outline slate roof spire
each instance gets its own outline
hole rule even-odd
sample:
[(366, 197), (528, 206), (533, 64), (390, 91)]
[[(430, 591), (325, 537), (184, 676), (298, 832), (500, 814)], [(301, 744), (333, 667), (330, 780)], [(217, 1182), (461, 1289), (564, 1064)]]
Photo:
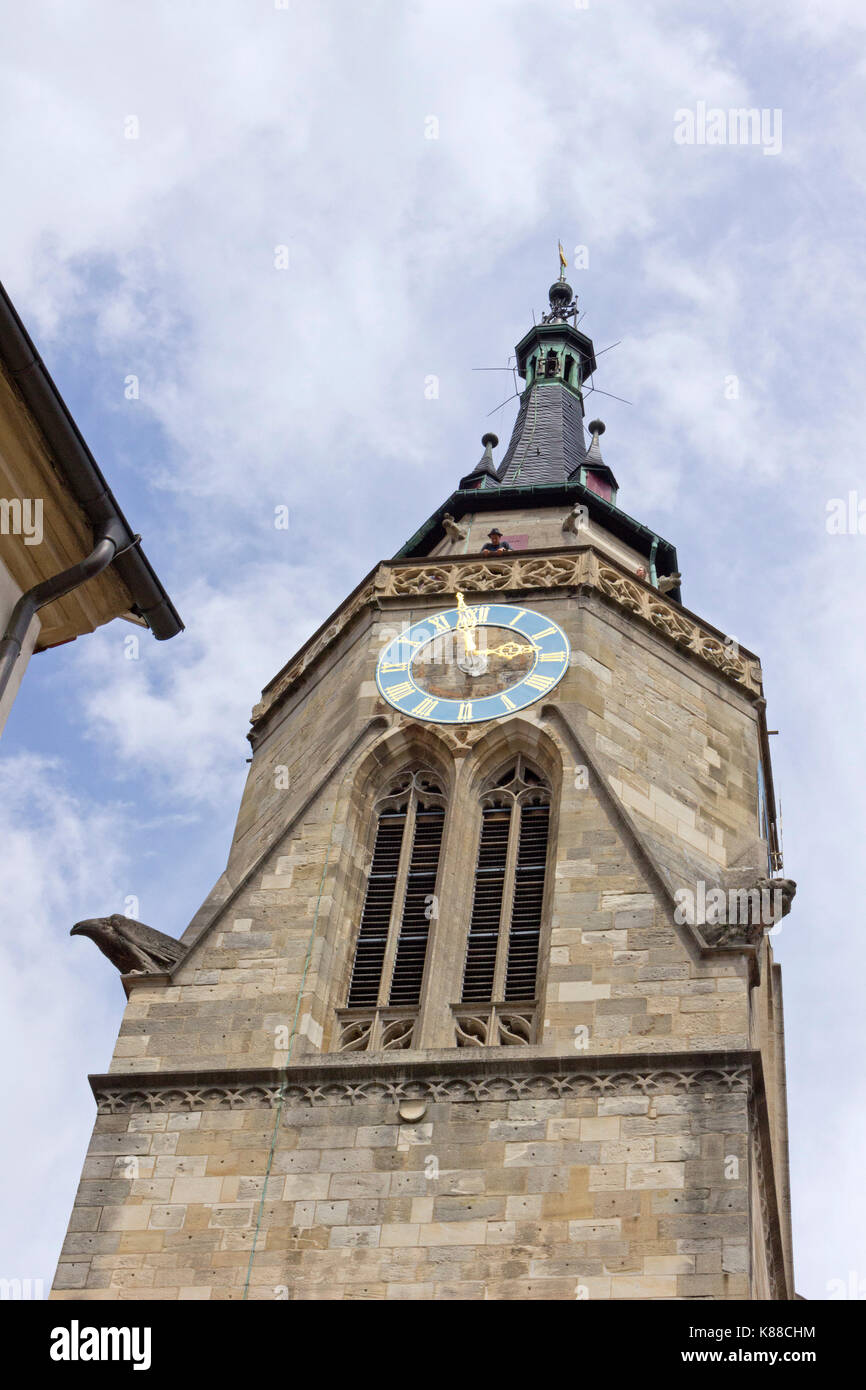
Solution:
[(492, 485), (497, 485), (497, 470), (492, 451), (499, 443), (498, 437), (492, 431), (483, 435), (481, 440), (484, 450), (482, 457), (473, 471), (461, 480), (459, 485), (461, 489), (473, 489), (484, 485), (486, 480), (490, 480)]
[(560, 276), (549, 288), (549, 310), (516, 345), (517, 371), (525, 383), (509, 445), (498, 469), (491, 475), (486, 454), (476, 469), (461, 482), (461, 487), (484, 489), (563, 484), (585, 463), (583, 384), (597, 366), (592, 341), (577, 328), (577, 301), (561, 267)]
[(600, 420), (595, 420), (589, 423), (589, 429), (591, 433), (591, 444), (586, 456), (587, 465), (594, 464), (600, 465), (604, 464), (599, 443), (600, 435), (604, 433), (606, 429), (604, 422)]

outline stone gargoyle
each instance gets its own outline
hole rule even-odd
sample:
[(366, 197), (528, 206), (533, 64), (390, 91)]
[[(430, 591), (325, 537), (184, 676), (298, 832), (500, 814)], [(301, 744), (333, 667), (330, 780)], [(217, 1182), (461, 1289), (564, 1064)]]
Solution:
[(583, 504), (576, 502), (563, 521), (562, 528), (563, 532), (577, 534), (581, 532), (587, 525), (589, 518), (588, 508)]
[(178, 941), (134, 919), (118, 914), (107, 917), (83, 920), (74, 925), (69, 934), (86, 936), (93, 940), (100, 950), (122, 974), (140, 974), (163, 973), (175, 966), (185, 953), (185, 947)]
[(659, 577), (657, 581), (657, 587), (659, 592), (663, 594), (667, 594), (680, 585), (682, 580), (682, 575), (678, 572), (668, 575)]
[[(785, 878), (768, 878), (764, 877), (752, 882), (748, 888), (728, 888), (728, 901), (749, 906), (746, 911), (729, 915), (727, 922), (702, 929), (707, 940), (714, 945), (740, 946), (755, 945), (766, 930), (774, 926), (790, 912), (793, 899), (796, 893), (796, 881)], [(757, 911), (751, 910), (753, 902), (761, 904)]]
[(443, 528), (450, 539), (455, 541), (465, 539), (468, 533), (468, 529), (466, 525), (462, 525), (456, 521), (451, 514), (445, 513), (442, 519)]

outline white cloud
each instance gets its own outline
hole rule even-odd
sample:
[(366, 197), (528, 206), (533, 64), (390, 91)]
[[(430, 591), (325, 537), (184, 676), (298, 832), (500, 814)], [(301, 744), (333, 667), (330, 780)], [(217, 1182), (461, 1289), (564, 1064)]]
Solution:
[[(199, 580), (177, 597), (181, 608), (195, 617), (188, 630), (168, 647), (157, 647), (148, 634), (116, 623), (79, 646), (79, 668), (86, 692), (84, 703), (89, 738), (116, 750), (123, 779), (133, 785), (154, 782), (161, 797), (181, 806), (222, 802), (233, 793), (239, 795), (244, 762), (250, 751), (244, 737), (259, 692), (338, 603), (342, 593), (326, 594), (311, 568), (273, 563), (251, 565), (237, 573)], [(140, 638), (135, 659), (126, 657), (126, 644), (137, 632)]]
[(121, 910), (129, 889), (128, 816), (120, 804), (95, 805), (68, 787), (68, 769), (56, 761), (20, 756), (3, 760), (0, 796), (4, 930), (0, 939), (0, 1048), (8, 1062), (4, 1092), (6, 1110), (0, 1223), (4, 1232), (4, 1277), (42, 1279), (47, 1294), (92, 1126), (93, 1109), (85, 1072), (107, 1069), (124, 999), (114, 971), (88, 941), (67, 937), (72, 924), (101, 910)]

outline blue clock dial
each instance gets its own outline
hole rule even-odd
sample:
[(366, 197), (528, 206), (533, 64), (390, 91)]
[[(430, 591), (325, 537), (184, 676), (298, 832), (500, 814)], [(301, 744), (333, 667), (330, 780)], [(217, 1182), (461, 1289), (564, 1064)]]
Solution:
[(435, 614), (411, 626), (388, 644), (379, 658), (376, 675), (378, 689), (388, 703), (411, 717), (436, 723), (472, 723), (505, 716), (530, 705), (554, 689), (564, 675), (570, 661), (570, 646), (563, 630), (539, 612), (509, 604), (467, 605), (458, 593), (458, 607)]

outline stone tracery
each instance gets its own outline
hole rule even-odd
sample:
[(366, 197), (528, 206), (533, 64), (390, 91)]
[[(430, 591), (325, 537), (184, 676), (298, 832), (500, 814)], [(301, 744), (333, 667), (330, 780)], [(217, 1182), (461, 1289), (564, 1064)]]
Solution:
[(597, 591), (669, 638), (675, 645), (690, 652), (740, 686), (750, 697), (762, 696), (761, 669), (755, 657), (733, 643), (726, 642), (648, 584), (638, 582), (592, 546), (584, 546), (565, 555), (542, 557), (520, 553), (501, 561), (442, 562), (437, 564), (399, 561), (380, 566), (374, 580), (365, 586), (339, 617), (292, 662), (252, 711), (252, 723), (257, 724), (362, 610), (382, 598), (439, 595), (444, 599), (458, 591), (516, 593), (535, 589), (586, 588)]

